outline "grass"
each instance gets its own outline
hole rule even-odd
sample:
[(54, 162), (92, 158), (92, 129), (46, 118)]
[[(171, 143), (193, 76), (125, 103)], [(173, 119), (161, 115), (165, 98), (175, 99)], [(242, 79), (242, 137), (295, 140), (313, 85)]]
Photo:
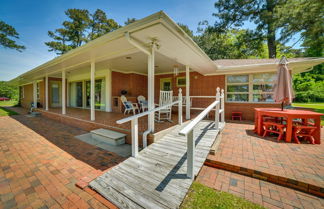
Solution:
[[(324, 114), (324, 103), (293, 103), (293, 106), (298, 107), (312, 108), (315, 112), (318, 112)], [(321, 119), (321, 125), (324, 125), (324, 116), (322, 116)]]
[(6, 116), (15, 115), (19, 114), (11, 110), (4, 108), (5, 107), (15, 106), (17, 103), (18, 102), (13, 100), (11, 101), (0, 101), (0, 116)]
[(185, 199), (182, 205), (181, 204), (181, 209), (206, 209), (204, 208), (213, 209), (230, 209), (234, 208), (245, 209), (264, 209), (264, 207), (248, 201), (242, 198), (233, 195), (229, 193), (214, 190), (201, 184), (197, 182), (194, 182), (191, 187), (188, 194)]

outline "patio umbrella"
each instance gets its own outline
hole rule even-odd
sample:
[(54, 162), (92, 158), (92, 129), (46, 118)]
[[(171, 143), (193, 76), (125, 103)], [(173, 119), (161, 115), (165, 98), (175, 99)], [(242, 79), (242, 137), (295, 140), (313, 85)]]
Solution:
[(277, 74), (277, 79), (274, 88), (274, 101), (277, 102), (281, 102), (281, 107), (283, 111), (283, 107), (284, 103), (289, 104), (291, 104), (294, 97), (293, 89), (292, 84), (292, 78), (287, 65), (288, 61), (284, 55), (280, 60), (279, 62)]

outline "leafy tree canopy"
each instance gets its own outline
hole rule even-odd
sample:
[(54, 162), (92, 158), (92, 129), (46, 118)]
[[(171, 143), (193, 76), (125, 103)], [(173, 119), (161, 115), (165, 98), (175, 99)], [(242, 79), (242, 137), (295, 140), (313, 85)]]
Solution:
[(89, 41), (93, 40), (99, 37), (120, 27), (118, 23), (112, 19), (109, 19), (104, 11), (97, 9), (92, 15), (88, 10), (82, 9), (68, 9), (65, 13), (69, 20), (64, 21), (62, 24), (63, 27), (52, 31), (48, 31), (48, 35), (54, 40), (44, 43), (49, 47), (49, 51), (55, 51), (58, 55), (63, 54), (70, 50), (78, 47)]
[(6, 97), (12, 99), (18, 99), (18, 87), (16, 86), (9, 85), (7, 81), (0, 81), (0, 97)]
[(25, 49), (25, 46), (21, 45), (18, 45), (14, 39), (19, 39), (19, 35), (15, 28), (10, 25), (6, 24), (5, 22), (0, 20), (0, 45), (4, 47), (5, 48), (15, 49), (20, 52)]
[(216, 17), (216, 21), (213, 27), (213, 30), (218, 33), (227, 33), (228, 30), (240, 28), (248, 22), (255, 24), (255, 29), (251, 30), (251, 34), (257, 39), (266, 40), (268, 49), (268, 57), (272, 58), (277, 57), (277, 47), (279, 44), (283, 45), (295, 35), (301, 33), (301, 39), (308, 37), (311, 39), (316, 37), (317, 43), (323, 44), (324, 19), (323, 16), (323, 0), (240, 0), (218, 0), (215, 4), (216, 11), (213, 15)]

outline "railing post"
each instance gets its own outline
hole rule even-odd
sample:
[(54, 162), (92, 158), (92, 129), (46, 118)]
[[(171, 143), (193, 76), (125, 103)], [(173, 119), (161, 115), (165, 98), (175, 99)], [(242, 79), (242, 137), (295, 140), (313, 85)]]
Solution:
[(131, 129), (132, 145), (132, 157), (137, 157), (138, 153), (138, 118), (133, 118), (135, 119), (131, 120)]
[(218, 129), (219, 129), (219, 117), (220, 103), (220, 89), (221, 88), (217, 87), (216, 92), (216, 101), (219, 101), (218, 105), (217, 103), (216, 105), (215, 116), (215, 128)]
[(182, 90), (183, 89), (179, 88), (178, 93), (178, 102), (179, 100), (178, 107), (178, 124), (181, 125), (182, 123)]
[(221, 120), (223, 122), (225, 122), (225, 107), (224, 104), (225, 106), (224, 102), (225, 98), (224, 92), (224, 89), (222, 89), (221, 92), (221, 109), (222, 107)]
[(195, 142), (193, 136), (193, 130), (191, 130), (187, 135), (187, 177), (194, 179), (194, 160), (195, 146)]

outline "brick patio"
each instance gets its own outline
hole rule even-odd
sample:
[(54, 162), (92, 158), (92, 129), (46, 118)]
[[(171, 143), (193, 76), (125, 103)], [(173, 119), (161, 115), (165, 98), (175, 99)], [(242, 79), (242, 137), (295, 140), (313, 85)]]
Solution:
[(221, 191), (228, 192), (246, 199), (252, 202), (262, 205), (267, 208), (276, 209), (280, 208), (289, 209), (315, 209), (324, 208), (324, 199), (317, 197), (301, 192), (288, 188), (281, 186), (257, 179), (227, 171), (222, 170), (215, 168), (204, 166), (200, 172), (196, 180), (201, 183), (207, 186), (215, 189)]
[[(99, 169), (103, 170), (111, 167), (122, 161), (123, 158), (109, 152), (83, 142), (74, 138), (75, 135), (86, 133), (83, 130), (59, 123), (55, 121), (42, 117), (36, 117), (32, 118), (21, 115), (0, 117), (0, 184), (0, 208), (106, 208), (100, 201), (101, 196), (93, 193), (90, 194), (76, 187), (75, 184), (80, 178), (85, 176), (92, 177), (98, 176), (101, 173)], [(15, 111), (24, 111), (18, 109)]]
[[(324, 146), (323, 142), (319, 145), (303, 144), (287, 143), (283, 141), (277, 142), (275, 137), (260, 137), (253, 132), (254, 125), (250, 123), (227, 123), (225, 128), (221, 134), (222, 140), (215, 155), (209, 155), (205, 164), (219, 168), (257, 178), (281, 185), (283, 185), (323, 197), (324, 179)], [(323, 139), (323, 127), (321, 138)]]

